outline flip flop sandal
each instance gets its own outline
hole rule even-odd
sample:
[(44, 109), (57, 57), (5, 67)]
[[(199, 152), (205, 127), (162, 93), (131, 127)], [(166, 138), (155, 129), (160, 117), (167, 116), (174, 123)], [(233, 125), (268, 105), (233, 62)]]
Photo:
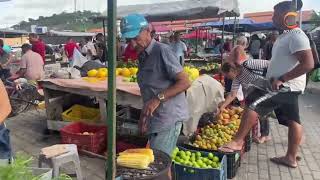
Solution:
[(270, 161), (276, 164), (285, 166), (291, 168), (296, 168), (298, 167), (291, 164), (287, 163), (289, 162), (284, 161), (282, 157), (278, 158), (280, 157), (273, 157), (275, 158), (270, 158)]

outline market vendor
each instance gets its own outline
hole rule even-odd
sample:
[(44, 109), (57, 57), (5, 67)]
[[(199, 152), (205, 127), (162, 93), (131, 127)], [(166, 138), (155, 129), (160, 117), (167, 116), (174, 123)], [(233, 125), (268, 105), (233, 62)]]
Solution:
[(177, 140), (181, 130), (183, 121), (185, 121), (189, 118), (188, 105), (185, 95), (185, 91), (191, 86), (187, 74), (183, 72), (183, 69), (173, 51), (166, 45), (155, 41), (151, 36), (151, 29), (149, 24), (143, 16), (138, 14), (132, 14), (123, 18), (121, 22), (121, 29), (122, 37), (130, 41), (132, 46), (135, 48), (139, 55), (139, 63), (138, 82), (143, 100), (144, 105), (140, 119), (139, 126), (142, 133), (147, 133), (150, 145), (151, 148), (160, 150), (170, 155), (176, 145)]

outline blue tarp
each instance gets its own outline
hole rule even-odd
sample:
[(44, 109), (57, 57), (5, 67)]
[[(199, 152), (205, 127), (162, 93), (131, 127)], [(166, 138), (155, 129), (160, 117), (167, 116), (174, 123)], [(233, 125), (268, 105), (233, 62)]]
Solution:
[[(246, 18), (244, 19), (237, 19), (236, 22), (236, 32), (251, 32), (260, 31), (271, 30), (275, 30), (276, 28), (274, 27), (272, 22), (262, 23), (257, 23), (252, 20), (253, 19)], [(217, 21), (219, 22), (212, 22), (204, 23), (196, 27), (212, 27), (220, 29), (224, 28), (223, 27), (223, 22), (221, 21)], [(232, 32), (233, 32), (234, 28), (234, 20), (226, 20), (225, 23), (225, 31)]]

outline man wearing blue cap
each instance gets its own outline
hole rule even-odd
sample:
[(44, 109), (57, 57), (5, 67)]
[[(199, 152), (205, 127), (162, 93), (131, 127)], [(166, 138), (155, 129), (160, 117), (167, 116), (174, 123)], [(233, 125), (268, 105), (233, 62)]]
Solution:
[(170, 155), (175, 146), (182, 127), (182, 122), (188, 119), (189, 115), (187, 101), (184, 93), (190, 86), (187, 74), (183, 72), (183, 68), (180, 64), (178, 58), (174, 53), (169, 46), (158, 42), (153, 39), (151, 35), (151, 29), (144, 16), (137, 14), (132, 14), (125, 17), (121, 20), (121, 29), (122, 37), (130, 41), (131, 44), (139, 54), (139, 63), (138, 82), (143, 100), (144, 104), (140, 119), (139, 126), (142, 133), (147, 133), (151, 148), (154, 149), (160, 150)]

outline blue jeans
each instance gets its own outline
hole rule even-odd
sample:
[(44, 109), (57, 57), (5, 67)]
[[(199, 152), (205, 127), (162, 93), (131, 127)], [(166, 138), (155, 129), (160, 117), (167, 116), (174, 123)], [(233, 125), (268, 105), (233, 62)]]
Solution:
[(156, 133), (153, 133), (149, 135), (149, 140), (151, 149), (156, 149), (161, 151), (164, 152), (170, 156), (171, 156), (173, 150), (176, 146), (177, 141), (181, 131), (182, 126), (182, 122), (176, 122), (176, 123), (172, 128), (165, 131), (160, 132)]
[(5, 127), (4, 124), (1, 124), (0, 127), (0, 159), (10, 159), (12, 155), (11, 143), (10, 142), (10, 130)]

